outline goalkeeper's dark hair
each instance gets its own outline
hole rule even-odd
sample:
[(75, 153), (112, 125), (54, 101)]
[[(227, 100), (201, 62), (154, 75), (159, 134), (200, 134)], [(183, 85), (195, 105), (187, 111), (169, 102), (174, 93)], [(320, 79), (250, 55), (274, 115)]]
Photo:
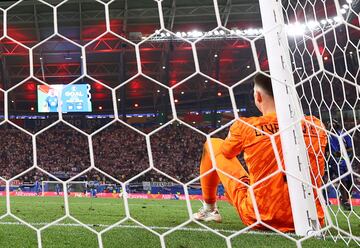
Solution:
[[(264, 90), (267, 95), (274, 97), (273, 91), (271, 78), (261, 73), (259, 73), (255, 75), (254, 80), (254, 84)], [(270, 74), (267, 70), (265, 73)]]

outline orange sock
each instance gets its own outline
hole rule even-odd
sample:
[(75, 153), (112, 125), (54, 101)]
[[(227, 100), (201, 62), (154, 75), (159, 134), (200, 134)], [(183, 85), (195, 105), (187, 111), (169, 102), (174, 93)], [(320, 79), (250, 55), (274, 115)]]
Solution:
[[(213, 204), (216, 202), (217, 196), (217, 188), (220, 182), (220, 178), (215, 170), (214, 171), (208, 174), (200, 179), (202, 191), (203, 198), (206, 204)], [(210, 154), (207, 148), (207, 146), (205, 143), (200, 166), (200, 173), (201, 175), (207, 172), (213, 168), (212, 163), (210, 158)]]

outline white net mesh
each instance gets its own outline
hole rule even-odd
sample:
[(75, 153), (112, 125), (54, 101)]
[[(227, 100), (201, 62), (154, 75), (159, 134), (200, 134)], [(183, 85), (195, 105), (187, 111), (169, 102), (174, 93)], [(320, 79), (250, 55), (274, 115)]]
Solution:
[[(313, 155), (317, 169), (311, 169), (312, 182), (303, 182), (313, 189), (325, 212), (325, 222), (321, 229), (325, 241), (315, 240), (311, 237), (299, 237), (291, 233), (282, 232), (262, 218), (257, 189), (282, 173), (299, 181), (298, 175), (290, 175), (283, 167), (281, 151), (275, 142), (285, 130), (278, 131), (272, 127), (253, 126), (247, 119), (239, 119), (242, 123), (266, 138), (277, 166), (250, 186), (222, 171), (228, 177), (248, 188), (256, 219), (250, 226), (237, 225), (236, 222), (219, 226), (195, 221), (192, 216), (198, 206), (192, 192), (199, 189), (199, 162), (204, 142), (216, 137), (225, 138), (231, 125), (240, 117), (257, 114), (250, 92), (252, 79), (256, 73), (268, 74), (269, 65), (264, 38), (273, 30), (262, 30), (259, 6), (248, 1), (201, 0), (193, 2), (169, 0), (147, 1), (106, 0), (23, 1), (5, 1), (0, 10), (1, 81), (1, 149), (4, 155), (1, 162), (0, 185), (1, 221), (3, 225), (20, 225), (37, 233), (34, 244), (40, 247), (62, 241), (53, 233), (65, 227), (78, 237), (83, 236), (95, 247), (114, 246), (120, 235), (126, 240), (127, 230), (134, 230), (147, 242), (163, 247), (171, 247), (178, 234), (197, 232), (192, 241), (206, 238), (205, 232), (224, 246), (237, 247), (258, 236), (266, 244), (268, 237), (276, 237), (279, 246), (331, 245), (341, 239), (347, 245), (360, 245), (359, 186), (360, 143), (359, 106), (360, 93), (359, 78), (360, 2), (356, 0), (321, 0), (282, 1), (281, 6), (285, 24), (279, 27), (286, 30), (288, 42), (282, 46), (290, 56), (294, 85), (289, 85), (289, 92), (296, 92), (304, 114), (318, 117), (324, 126), (302, 116), (286, 129), (301, 123), (320, 140), (320, 133), (326, 133), (328, 143), (326, 151), (318, 148), (319, 144), (306, 142), (306, 150)], [(41, 107), (48, 111), (52, 106), (36, 105), (36, 90), (48, 90), (60, 84), (76, 86), (86, 84), (91, 89), (93, 114), (76, 115), (63, 110), (64, 103), (56, 104), (58, 114), (40, 113)], [(86, 206), (70, 193), (82, 192), (89, 181), (96, 181), (106, 185), (98, 195), (105, 198), (91, 200)], [(61, 197), (49, 203), (46, 197), (26, 203), (41, 212), (52, 211), (52, 216), (31, 215), (16, 197), (43, 195), (47, 192), (58, 192)], [(137, 203), (138, 192), (159, 199), (181, 199), (183, 201), (167, 202), (158, 210), (151, 204)], [(223, 218), (240, 220), (236, 213), (229, 211)], [(258, 232), (250, 229), (260, 225), (273, 232)], [(152, 24), (139, 30), (137, 24), (143, 20)], [(201, 17), (198, 27), (185, 25)], [(273, 84), (283, 85), (289, 83), (273, 78)], [(143, 216), (146, 211), (160, 216)], [(239, 159), (246, 167), (246, 155)], [(201, 243), (191, 243), (195, 247), (207, 246)], [(211, 145), (211, 161), (216, 162)], [(26, 26), (27, 34), (22, 33), (21, 25)], [(78, 191), (73, 187), (77, 183), (82, 186)], [(238, 22), (239, 15), (247, 21)], [(325, 161), (324, 173), (321, 165)], [(107, 214), (103, 214), (105, 204)]]

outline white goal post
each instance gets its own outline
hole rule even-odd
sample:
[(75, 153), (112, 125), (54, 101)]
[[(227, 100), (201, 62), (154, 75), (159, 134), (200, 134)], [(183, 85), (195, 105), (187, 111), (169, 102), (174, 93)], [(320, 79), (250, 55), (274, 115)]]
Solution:
[[(287, 51), (288, 42), (281, 3), (277, 0), (259, 0), (268, 59), (269, 61), (270, 72), (273, 81), (272, 85), (273, 89), (279, 127), (281, 133), (282, 149), (286, 171), (292, 175), (286, 174), (295, 229), (297, 235), (305, 236), (319, 229), (319, 226), (314, 196), (312, 187), (303, 183), (302, 181), (307, 182), (311, 185), (310, 168), (305, 142), (301, 127), (301, 123), (296, 122), (302, 118), (303, 114), (295, 92), (290, 87), (295, 86), (294, 81), (290, 56), (288, 49)], [(293, 123), (297, 123), (290, 128), (287, 128)]]
[[(42, 181), (41, 184), (42, 195), (44, 195), (45, 192), (56, 192), (56, 188), (55, 190), (56, 185), (59, 185), (60, 187), (60, 192), (63, 192), (63, 185), (61, 182), (55, 181)], [(71, 187), (71, 192), (83, 192), (87, 187), (88, 181), (72, 181), (67, 184), (68, 185)], [(72, 186), (74, 185), (75, 187)], [(78, 186), (75, 186), (76, 185)]]

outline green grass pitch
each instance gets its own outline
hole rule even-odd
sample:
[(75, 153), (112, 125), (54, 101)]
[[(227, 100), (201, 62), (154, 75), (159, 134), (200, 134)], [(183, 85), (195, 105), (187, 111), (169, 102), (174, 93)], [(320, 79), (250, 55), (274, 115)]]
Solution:
[[(163, 233), (189, 219), (185, 201), (171, 200), (151, 200), (129, 199), (130, 216), (159, 233)], [(95, 230), (100, 231), (124, 218), (125, 214), (123, 199), (87, 198), (69, 198), (70, 213), (74, 217)], [(63, 216), (65, 212), (63, 197), (11, 197), (11, 210), (13, 214), (38, 228)], [(71, 219), (66, 219), (42, 231), (42, 241), (43, 247), (84, 247), (89, 248), (98, 247), (97, 236)], [(128, 220), (106, 232), (102, 236), (104, 247), (114, 248), (119, 247), (160, 247), (160, 238), (132, 221)], [(186, 248), (201, 247), (212, 248), (219, 248), (226, 247), (225, 239), (208, 231), (195, 223), (190, 223), (181, 229), (165, 236), (166, 247)], [(35, 231), (22, 224), (17, 220), (11, 217), (5, 217), (0, 220), (0, 248), (15, 247), (37, 247), (37, 237)], [(293, 241), (271, 232), (252, 232), (242, 234), (231, 240), (233, 247), (251, 248), (260, 247), (296, 247)], [(231, 205), (225, 202), (219, 202), (219, 208), (223, 218), (223, 224), (211, 223), (206, 225), (227, 236), (245, 228)], [(352, 212), (341, 212), (337, 206), (333, 206), (332, 209), (335, 221), (335, 216), (340, 226), (345, 230), (349, 230), (349, 225), (354, 236), (360, 236), (360, 219)], [(341, 239), (336, 244), (329, 236), (324, 240), (312, 238), (302, 243), (304, 247), (347, 247)], [(0, 197), (0, 215), (4, 214), (6, 209), (5, 197)], [(194, 213), (202, 205), (199, 201), (192, 201), (192, 206)], [(360, 207), (356, 207), (353, 211), (360, 215)], [(352, 241), (348, 247), (358, 247), (356, 243)]]

